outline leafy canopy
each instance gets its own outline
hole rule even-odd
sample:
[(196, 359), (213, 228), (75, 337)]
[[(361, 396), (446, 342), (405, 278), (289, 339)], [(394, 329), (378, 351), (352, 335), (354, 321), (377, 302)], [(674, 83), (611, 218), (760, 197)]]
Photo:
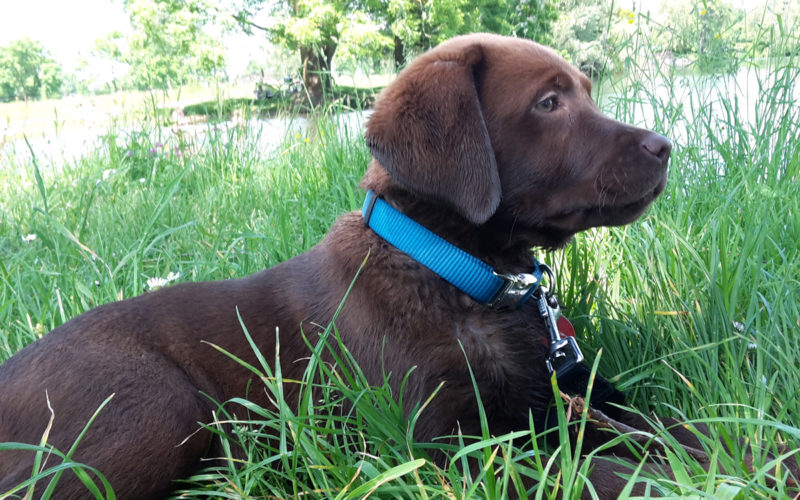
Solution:
[(24, 38), (0, 48), (0, 100), (6, 101), (35, 99), (60, 96), (62, 86), (64, 82), (63, 73), (59, 64), (51, 58), (40, 42)]
[(164, 89), (185, 84), (193, 80), (208, 78), (222, 71), (225, 66), (225, 58), (222, 46), (214, 37), (214, 29), (221, 32), (222, 28), (218, 21), (218, 11), (212, 1), (197, 0), (165, 1), (161, 0), (125, 0), (124, 5), (133, 29), (131, 34), (126, 36), (118, 32), (111, 33), (96, 43), (95, 51), (98, 55), (129, 65), (128, 86), (140, 89)]

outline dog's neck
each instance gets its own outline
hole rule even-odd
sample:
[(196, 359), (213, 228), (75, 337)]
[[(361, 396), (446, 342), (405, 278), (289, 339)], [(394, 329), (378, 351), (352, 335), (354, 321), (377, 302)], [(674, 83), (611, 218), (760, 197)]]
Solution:
[(561, 246), (569, 236), (549, 234), (545, 231), (522, 227), (516, 224), (513, 217), (506, 216), (500, 211), (482, 225), (473, 224), (453, 209), (440, 201), (422, 198), (394, 181), (383, 168), (370, 168), (360, 184), (363, 189), (373, 191), (387, 201), (390, 205), (426, 228), (459, 248), (503, 272), (526, 272), (529, 268), (536, 247), (549, 249)]

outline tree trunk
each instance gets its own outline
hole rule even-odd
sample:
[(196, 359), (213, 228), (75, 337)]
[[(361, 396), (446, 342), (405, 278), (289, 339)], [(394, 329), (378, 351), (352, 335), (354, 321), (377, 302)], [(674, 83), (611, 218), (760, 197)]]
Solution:
[(302, 64), (302, 77), (306, 93), (312, 107), (318, 107), (323, 103), (326, 97), (330, 98), (332, 95), (333, 83), (331, 72), (331, 64), (337, 45), (333, 43), (320, 46), (305, 46), (300, 48), (300, 52)]
[(394, 40), (394, 60), (395, 70), (398, 71), (403, 68), (406, 62), (405, 57), (405, 49), (404, 44), (402, 39), (395, 35)]

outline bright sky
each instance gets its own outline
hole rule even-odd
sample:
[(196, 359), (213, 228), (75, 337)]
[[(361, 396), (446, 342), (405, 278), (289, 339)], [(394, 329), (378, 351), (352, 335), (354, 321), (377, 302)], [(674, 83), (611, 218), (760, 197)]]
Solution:
[[(89, 59), (96, 40), (109, 32), (116, 30), (123, 32), (130, 30), (130, 25), (121, 0), (0, 0), (0, 46), (25, 37), (39, 41), (62, 66), (69, 72), (73, 71), (81, 59)], [(246, 65), (259, 49), (262, 40), (241, 36), (227, 36), (225, 42), (229, 49), (228, 56), (230, 70), (234, 75), (243, 70)]]
[(109, 32), (116, 30), (124, 31), (129, 29), (128, 17), (123, 10), (122, 3), (109, 0), (77, 0), (73, 1), (57, 0), (0, 0), (0, 46), (24, 37), (40, 41), (56, 60), (62, 64), (67, 71), (71, 71), (81, 57), (88, 57), (96, 39)]

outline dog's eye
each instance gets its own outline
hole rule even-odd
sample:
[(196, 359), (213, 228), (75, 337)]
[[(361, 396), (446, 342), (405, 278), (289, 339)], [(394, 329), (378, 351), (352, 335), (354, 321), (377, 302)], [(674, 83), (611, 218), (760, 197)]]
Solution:
[(553, 95), (544, 99), (536, 104), (536, 110), (543, 112), (548, 113), (552, 111), (556, 108), (556, 99)]

